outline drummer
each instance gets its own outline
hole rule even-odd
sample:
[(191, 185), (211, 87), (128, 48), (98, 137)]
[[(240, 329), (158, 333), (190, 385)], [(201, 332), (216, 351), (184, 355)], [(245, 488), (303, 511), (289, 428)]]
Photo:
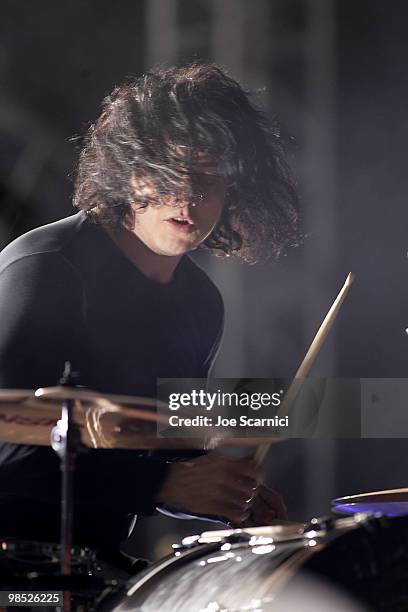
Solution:
[[(239, 84), (213, 65), (195, 64), (180, 68), (160, 69), (119, 86), (103, 102), (102, 114), (88, 130), (79, 158), (74, 195), (76, 214), (27, 233), (8, 245), (0, 255), (0, 388), (34, 388), (57, 385), (67, 360), (78, 375), (74, 382), (102, 392), (155, 397), (157, 378), (207, 377), (222, 337), (224, 312), (221, 294), (204, 272), (187, 254), (201, 247), (218, 256), (234, 255), (252, 264), (265, 254), (276, 255), (295, 238), (297, 217), (297, 199), (277, 132), (253, 105)], [(94, 450), (80, 455), (76, 475), (75, 542), (97, 548), (101, 556), (113, 560), (126, 533), (130, 514), (151, 514), (160, 503), (178, 509), (185, 514), (218, 517), (234, 526), (266, 524), (285, 515), (285, 507), (279, 494), (261, 484), (262, 474), (251, 459), (232, 459), (214, 453), (171, 463), (136, 451)], [(2, 534), (34, 540), (59, 541), (59, 461), (51, 448), (2, 444), (0, 452), (0, 521)]]

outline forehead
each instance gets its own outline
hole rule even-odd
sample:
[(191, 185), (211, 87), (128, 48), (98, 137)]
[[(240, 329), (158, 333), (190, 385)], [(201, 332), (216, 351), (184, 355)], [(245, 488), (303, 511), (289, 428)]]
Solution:
[(206, 152), (202, 151), (192, 151), (187, 147), (183, 145), (174, 145), (175, 152), (187, 161), (193, 175), (200, 174), (211, 176), (220, 176), (222, 173), (220, 163)]

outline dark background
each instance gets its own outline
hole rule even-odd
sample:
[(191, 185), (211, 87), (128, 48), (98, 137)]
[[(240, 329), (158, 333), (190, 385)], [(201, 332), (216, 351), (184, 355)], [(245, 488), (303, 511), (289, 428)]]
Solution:
[[(285, 134), (292, 137), (289, 154), (299, 180), (306, 241), (279, 261), (248, 268), (236, 262), (218, 262), (199, 254), (199, 260), (218, 284), (226, 302), (228, 320), (223, 347), (215, 371), (218, 376), (290, 376), (296, 370), (315, 331), (350, 269), (357, 273), (356, 281), (314, 369), (316, 375), (343, 377), (406, 377), (408, 342), (404, 329), (408, 326), (406, 279), (407, 269), (407, 186), (406, 151), (408, 114), (407, 49), (408, 8), (405, 1), (355, 0), (201, 0), (99, 1), (3, 0), (1, 9), (0, 70), (0, 247), (28, 229), (71, 213), (72, 176), (79, 141), (73, 141), (99, 113), (101, 99), (126, 76), (139, 74), (157, 62), (175, 63), (196, 59), (217, 61), (250, 88), (260, 89), (257, 102), (282, 120)], [(273, 448), (267, 461), (267, 481), (285, 494), (292, 518), (303, 519), (328, 512), (331, 497), (360, 491), (406, 485), (406, 440), (289, 441)], [(202, 524), (184, 523), (159, 518), (147, 521), (143, 536), (148, 549), (161, 533), (159, 555), (182, 528), (185, 533), (204, 528)], [(142, 533), (135, 546), (141, 547)]]

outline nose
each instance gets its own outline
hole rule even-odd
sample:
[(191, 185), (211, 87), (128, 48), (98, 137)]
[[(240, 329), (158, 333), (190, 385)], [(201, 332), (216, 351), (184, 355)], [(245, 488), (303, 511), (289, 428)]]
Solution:
[(192, 195), (188, 197), (173, 197), (171, 203), (173, 206), (181, 208), (186, 208), (188, 212), (188, 208), (194, 208), (203, 201), (204, 197), (201, 193), (197, 195)]

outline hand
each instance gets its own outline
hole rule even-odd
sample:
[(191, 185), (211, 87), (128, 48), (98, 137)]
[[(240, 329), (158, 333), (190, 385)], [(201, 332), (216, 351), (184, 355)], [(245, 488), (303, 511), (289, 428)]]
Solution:
[(171, 464), (168, 475), (156, 497), (157, 503), (177, 509), (186, 514), (201, 517), (217, 518), (236, 526), (240, 526), (250, 515), (250, 501), (253, 497), (254, 491), (261, 481), (261, 470), (253, 460), (248, 458), (236, 459), (216, 453), (212, 453), (187, 462), (176, 462)]
[(253, 498), (250, 504), (250, 515), (240, 527), (252, 527), (269, 525), (287, 521), (287, 510), (282, 497), (277, 492), (262, 484), (257, 489)]

